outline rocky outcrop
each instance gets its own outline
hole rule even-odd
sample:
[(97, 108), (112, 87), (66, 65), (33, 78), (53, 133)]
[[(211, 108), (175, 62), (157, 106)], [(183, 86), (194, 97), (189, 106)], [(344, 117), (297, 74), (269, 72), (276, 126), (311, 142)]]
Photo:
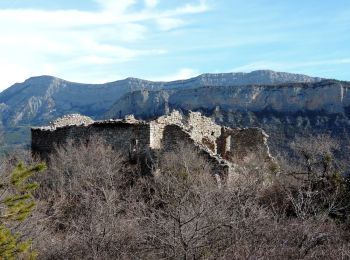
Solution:
[[(66, 114), (77, 113), (83, 114), (95, 119), (100, 119), (109, 111), (108, 115), (119, 118), (123, 116), (124, 112), (137, 114), (141, 111), (134, 111), (139, 108), (147, 109), (149, 115), (160, 115), (158, 111), (168, 112), (178, 104), (185, 109), (197, 110), (203, 99), (200, 93), (212, 95), (214, 100), (207, 100), (208, 108), (221, 102), (217, 98), (222, 98), (223, 105), (226, 106), (226, 91), (231, 91), (231, 86), (238, 86), (241, 90), (237, 93), (236, 100), (244, 100), (258, 94), (260, 104), (264, 104), (263, 97), (270, 94), (268, 90), (264, 95), (264, 88), (260, 89), (259, 94), (247, 93), (243, 86), (249, 84), (258, 85), (262, 84), (271, 86), (275, 84), (294, 82), (320, 82), (320, 78), (309, 77), (304, 75), (267, 71), (255, 71), (250, 73), (238, 73), (204, 74), (194, 78), (170, 82), (154, 82), (133, 78), (102, 84), (83, 84), (70, 82), (50, 76), (33, 77), (22, 83), (18, 83), (0, 93), (0, 103), (1, 121), (7, 136), (7, 142), (11, 144), (29, 141), (29, 126), (46, 124), (56, 118)], [(184, 102), (181, 103), (181, 93), (185, 95), (184, 100), (189, 104), (183, 107)], [(119, 106), (110, 108), (116, 101)], [(218, 91), (220, 95), (213, 95), (213, 91)], [(319, 105), (310, 102), (310, 107)], [(183, 90), (188, 92), (176, 92), (179, 90)], [(199, 92), (199, 87), (203, 87)]]
[(291, 83), (279, 85), (266, 85), (230, 86), (219, 87), (209, 86), (187, 89), (152, 91), (141, 91), (130, 93), (115, 103), (107, 114), (110, 118), (132, 113), (141, 118), (152, 118), (164, 114), (173, 109), (178, 109), (184, 112), (191, 110), (200, 112), (214, 119), (217, 123), (231, 127), (258, 127), (266, 130), (267, 134), (274, 137), (269, 139), (273, 151), (284, 150), (295, 136), (300, 135), (329, 134), (343, 141), (344, 145), (349, 138), (347, 134), (350, 130), (350, 83), (331, 80), (326, 80), (315, 83)]
[(22, 83), (17, 83), (0, 94), (0, 102), (2, 109), (6, 108), (7, 116), (3, 118), (5, 125), (32, 124), (43, 124), (59, 116), (72, 112), (76, 112), (97, 118), (106, 112), (112, 104), (124, 95), (133, 91), (144, 90), (142, 98), (147, 99), (147, 91), (183, 89), (195, 88), (201, 86), (232, 86), (252, 84), (273, 84), (289, 82), (318, 82), (321, 78), (314, 78), (303, 75), (269, 71), (255, 71), (250, 73), (234, 73), (212, 74), (204, 74), (191, 79), (171, 82), (155, 82), (132, 78), (127, 79), (104, 84), (83, 84), (70, 82), (57, 78), (49, 76), (34, 77), (29, 79)]
[(203, 109), (212, 110), (218, 107), (223, 110), (234, 111), (250, 111), (254, 112), (268, 110), (284, 113), (294, 113), (300, 111), (323, 111), (330, 114), (339, 113), (344, 113), (350, 105), (350, 84), (346, 82), (332, 81), (324, 81), (315, 83), (297, 83), (268, 86), (260, 85), (236, 86), (209, 86), (187, 89), (152, 91), (145, 90), (131, 93), (123, 97), (115, 103), (107, 114), (109, 116), (123, 116), (130, 113), (146, 117), (151, 117), (155, 115), (166, 113), (169, 109), (178, 108), (189, 110)]

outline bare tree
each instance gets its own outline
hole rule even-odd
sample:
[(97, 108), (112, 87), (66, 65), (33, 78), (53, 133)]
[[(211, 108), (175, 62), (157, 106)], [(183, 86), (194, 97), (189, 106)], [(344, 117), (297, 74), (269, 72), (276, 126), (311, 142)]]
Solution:
[(42, 258), (52, 258), (59, 259), (76, 258), (109, 259), (117, 257), (122, 258), (124, 253), (133, 251), (127, 249), (130, 234), (134, 233), (133, 220), (127, 219), (123, 213), (124, 195), (132, 184), (135, 173), (127, 165), (123, 155), (109, 146), (100, 139), (90, 140), (89, 145), (84, 144), (74, 145), (71, 141), (63, 147), (58, 147), (56, 153), (51, 155), (48, 176), (39, 180), (43, 185), (37, 196), (42, 201), (40, 217), (44, 219), (41, 224), (45, 227), (39, 237), (45, 236), (49, 238), (44, 244), (41, 239), (35, 240)]
[(269, 213), (258, 202), (258, 195), (261, 189), (261, 180), (255, 176), (239, 175), (234, 179), (235, 185), (219, 188), (214, 177), (210, 173), (210, 165), (195, 151), (184, 145), (180, 145), (177, 150), (161, 155), (159, 168), (155, 177), (152, 181), (144, 180), (140, 183), (139, 194), (133, 194), (139, 199), (132, 199), (135, 203), (130, 211), (134, 218), (138, 219), (139, 227), (137, 252), (140, 258), (147, 259), (210, 259), (225, 258), (230, 248), (238, 246), (248, 238), (246, 234), (253, 234), (256, 227), (270, 219)]
[[(38, 211), (26, 229), (29, 235), (36, 238), (33, 243), (40, 253), (39, 258), (44, 259), (240, 259), (346, 259), (350, 257), (349, 244), (347, 237), (346, 220), (335, 216), (339, 214), (346, 216), (340, 207), (345, 200), (340, 200), (342, 194), (346, 194), (346, 189), (341, 188), (344, 180), (333, 180), (315, 172), (315, 176), (329, 180), (329, 186), (316, 185), (311, 188), (309, 178), (295, 178), (288, 174), (283, 174), (283, 166), (280, 175), (264, 175), (264, 169), (255, 169), (231, 176), (231, 184), (219, 188), (210, 168), (210, 164), (196, 151), (185, 145), (180, 145), (176, 150), (159, 154), (158, 161), (152, 176), (142, 174), (138, 166), (130, 166), (124, 155), (114, 150), (102, 140), (97, 139), (85, 144), (75, 145), (69, 143), (63, 147), (58, 147), (56, 153), (51, 156), (48, 173), (36, 179), (42, 184), (36, 195), (38, 202)], [(330, 167), (329, 172), (336, 168)], [(319, 168), (313, 166), (313, 171)], [(264, 177), (259, 176), (259, 171)], [(339, 187), (339, 191), (333, 187)]]
[(296, 138), (296, 140), (291, 143), (291, 148), (295, 151), (300, 163), (302, 167), (300, 174), (306, 174), (310, 177), (316, 175), (324, 177), (330, 174), (335, 171), (337, 166), (334, 157), (334, 152), (339, 149), (340, 145), (336, 140), (327, 135), (317, 135), (319, 136), (302, 137)]

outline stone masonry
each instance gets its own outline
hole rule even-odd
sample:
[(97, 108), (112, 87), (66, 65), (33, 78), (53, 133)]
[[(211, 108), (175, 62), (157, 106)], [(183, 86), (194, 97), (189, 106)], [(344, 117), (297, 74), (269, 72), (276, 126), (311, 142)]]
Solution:
[(88, 145), (90, 139), (96, 136), (101, 137), (115, 149), (127, 154), (132, 162), (137, 160), (150, 169), (155, 160), (157, 152), (172, 150), (181, 143), (186, 143), (199, 151), (212, 165), (212, 173), (222, 177), (227, 176), (234, 171), (237, 166), (250, 164), (251, 159), (266, 166), (272, 162), (267, 143), (268, 137), (262, 129), (256, 128), (230, 128), (217, 125), (210, 118), (202, 116), (199, 112), (190, 112), (185, 116), (177, 110), (169, 114), (148, 122), (137, 120), (133, 116), (129, 116), (122, 120), (115, 120), (95, 121), (90, 118), (76, 114), (68, 115), (54, 121), (48, 126), (36, 128), (32, 128), (32, 151), (45, 159), (50, 154), (54, 152), (57, 146), (63, 145), (70, 140), (76, 143), (84, 143)]

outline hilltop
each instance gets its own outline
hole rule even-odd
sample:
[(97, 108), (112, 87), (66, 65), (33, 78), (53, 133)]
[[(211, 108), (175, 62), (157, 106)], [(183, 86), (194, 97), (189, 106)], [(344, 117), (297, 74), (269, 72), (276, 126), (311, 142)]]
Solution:
[[(249, 98), (255, 97), (259, 100), (266, 99), (264, 106), (256, 106), (254, 112), (270, 107), (275, 108), (275, 100), (280, 98), (276, 94), (276, 89), (291, 89), (291, 93), (285, 90), (284, 97), (290, 95), (300, 95), (292, 91), (296, 89), (305, 88), (310, 89), (298, 109), (304, 111), (303, 105), (310, 103), (308, 99), (312, 97), (312, 89), (317, 88), (320, 84), (330, 89), (331, 95), (337, 95), (340, 83), (344, 85), (343, 89), (347, 90), (347, 84), (336, 81), (324, 81), (320, 78), (303, 75), (267, 70), (261, 70), (248, 73), (231, 73), (203, 74), (190, 79), (167, 82), (157, 82), (132, 78), (101, 84), (86, 84), (71, 82), (51, 76), (32, 77), (21, 83), (17, 83), (0, 93), (0, 127), (4, 133), (6, 143), (11, 146), (16, 145), (27, 145), (29, 141), (29, 127), (43, 125), (65, 114), (78, 113), (97, 119), (102, 119), (108, 117), (119, 117), (131, 113), (149, 118), (167, 113), (169, 109), (176, 108), (187, 110), (212, 110), (219, 106), (223, 114), (226, 111), (240, 111), (243, 106), (247, 112), (252, 108), (246, 105), (252, 103)], [(338, 102), (335, 107), (343, 105), (333, 98), (332, 102)], [(222, 125), (230, 122), (221, 120)]]

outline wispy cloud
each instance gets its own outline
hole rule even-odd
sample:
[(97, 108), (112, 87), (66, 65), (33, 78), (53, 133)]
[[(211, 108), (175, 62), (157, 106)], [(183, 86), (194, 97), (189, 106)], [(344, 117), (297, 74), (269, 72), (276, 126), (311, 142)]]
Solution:
[(206, 0), (200, 0), (199, 3), (193, 4), (194, 3), (189, 3), (183, 6), (178, 7), (173, 10), (166, 11), (162, 14), (169, 16), (180, 15), (189, 14), (202, 13), (208, 11), (210, 8)]
[(136, 0), (125, 0), (121, 1), (109, 0), (96, 0), (94, 1), (98, 3), (98, 5), (99, 3), (104, 12), (110, 12), (116, 14), (125, 14), (128, 8), (135, 4)]
[[(304, 1), (302, 9), (297, 1), (277, 1), (187, 0), (172, 1), (162, 0), (90, 0), (82, 1), (8, 0), (0, 2), (0, 65), (2, 72), (0, 79), (0, 90), (15, 82), (34, 75), (50, 74), (73, 81), (90, 82), (102, 82), (132, 76), (148, 79), (169, 80), (188, 78), (204, 72), (245, 71), (264, 69), (302, 73), (349, 80), (350, 60), (349, 40), (350, 8), (345, 0), (339, 0), (342, 4), (336, 5), (329, 1)], [(64, 5), (57, 9), (58, 4)]]
[(145, 4), (147, 8), (154, 8), (159, 4), (159, 0), (145, 0)]
[[(1, 36), (0, 47), (1, 67), (13, 68), (16, 73), (7, 73), (6, 79), (0, 78), (0, 90), (17, 81), (23, 80), (29, 76), (51, 72), (57, 72), (77, 69), (79, 66), (117, 64), (140, 58), (141, 59), (152, 56), (163, 55), (168, 52), (165, 48), (152, 46), (148, 44), (142, 45), (142, 42), (147, 42), (147, 38), (158, 31), (167, 31), (179, 28), (187, 23), (187, 15), (197, 13), (206, 12), (210, 8), (204, 0), (188, 0), (191, 2), (165, 9), (160, 9), (160, 0), (125, 0), (121, 1), (109, 0), (93, 0), (98, 4), (99, 8), (93, 11), (71, 10), (12, 9), (0, 9), (0, 32)], [(52, 64), (49, 70), (47, 64)]]
[(175, 18), (168, 18), (164, 17), (166, 18), (160, 18), (156, 21), (160, 29), (160, 30), (165, 31), (169, 31), (180, 27), (184, 25), (185, 24), (184, 20)]
[(168, 81), (179, 80), (188, 79), (199, 75), (200, 73), (197, 71), (199, 70), (188, 68), (182, 68), (173, 74), (166, 75), (154, 77), (150, 79), (157, 81)]
[(232, 71), (249, 72), (255, 70), (259, 70), (270, 69), (278, 71), (300, 71), (306, 68), (315, 67), (320, 67), (322, 66), (350, 64), (350, 58), (342, 58), (340, 59), (333, 59), (313, 60), (309, 61), (291, 62), (285, 62), (263, 61), (257, 61), (246, 64), (233, 68)]

